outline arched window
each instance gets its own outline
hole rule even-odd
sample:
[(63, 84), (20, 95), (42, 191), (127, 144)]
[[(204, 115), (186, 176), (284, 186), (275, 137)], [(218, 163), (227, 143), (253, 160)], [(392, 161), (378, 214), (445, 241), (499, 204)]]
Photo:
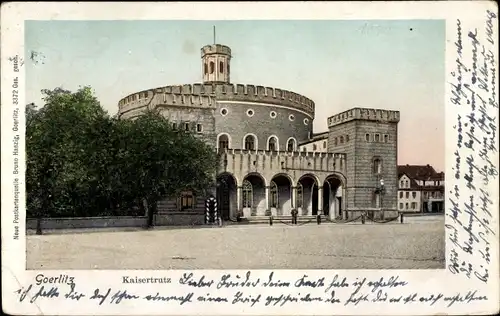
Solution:
[(323, 148), (326, 149), (327, 147), (327, 143), (325, 140), (323, 143)]
[(255, 137), (252, 135), (247, 135), (245, 138), (244, 143), (245, 149), (248, 150), (255, 150)]
[(205, 75), (208, 74), (208, 64), (206, 63), (204, 63), (204, 73)]
[(373, 173), (376, 174), (381, 174), (382, 170), (382, 164), (381, 159), (377, 158), (376, 157), (373, 161)]
[(343, 144), (344, 142), (344, 137), (342, 136), (340, 136), (340, 144)]
[(215, 65), (214, 62), (211, 61), (210, 64), (210, 74), (213, 74), (215, 69)]
[(229, 141), (228, 136), (224, 134), (219, 137), (218, 145), (219, 149), (228, 149), (229, 147)]
[(243, 185), (242, 191), (243, 195), (243, 206), (244, 208), (248, 207), (248, 208), (252, 207), (253, 201), (253, 189), (252, 185), (248, 180), (244, 180)]
[(268, 143), (268, 150), (271, 151), (276, 151), (278, 150), (278, 146), (276, 137), (270, 137)]
[(220, 61), (219, 65), (219, 69), (220, 73), (223, 73), (224, 64), (223, 61)]
[(287, 151), (295, 151), (295, 139), (292, 138), (288, 140), (287, 145)]
[(370, 134), (365, 134), (365, 139), (368, 143), (370, 140)]
[(297, 188), (297, 194), (296, 199), (297, 199), (296, 203), (296, 207), (299, 208), (299, 207), (303, 207), (303, 187), (301, 183), (298, 183)]
[(274, 181), (271, 182), (270, 191), (270, 200), (271, 204), (270, 206), (275, 208), (279, 207), (278, 198), (278, 190), (277, 186)]
[(192, 210), (194, 206), (194, 196), (192, 192), (193, 191), (185, 191), (181, 193), (180, 198), (180, 203), (179, 203), (181, 212), (182, 211), (187, 210)]

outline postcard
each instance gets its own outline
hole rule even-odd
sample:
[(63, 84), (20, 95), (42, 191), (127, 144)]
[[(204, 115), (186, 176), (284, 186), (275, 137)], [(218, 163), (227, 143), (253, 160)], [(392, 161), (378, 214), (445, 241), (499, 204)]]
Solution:
[(2, 295), (4, 312), (15, 315), (377, 315), (492, 314), (499, 312), (498, 113), (498, 6), (490, 1), (389, 2), (113, 2), (36, 3), (10, 2), (2, 5), (1, 69), (2, 73)]

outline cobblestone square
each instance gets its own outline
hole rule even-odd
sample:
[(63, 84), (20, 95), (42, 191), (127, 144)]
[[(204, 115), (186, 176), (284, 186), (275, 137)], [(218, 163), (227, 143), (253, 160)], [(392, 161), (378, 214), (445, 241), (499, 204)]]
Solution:
[(142, 230), (126, 231), (93, 231), (57, 233), (50, 233), (40, 236), (27, 234), (27, 269), (34, 269), (435, 269), (444, 268), (445, 260), (445, 245), (444, 224), (441, 220), (406, 224), (393, 223), (387, 224), (309, 224), (301, 226), (289, 226), (281, 224), (272, 226), (262, 225), (186, 228), (162, 228), (146, 231)]

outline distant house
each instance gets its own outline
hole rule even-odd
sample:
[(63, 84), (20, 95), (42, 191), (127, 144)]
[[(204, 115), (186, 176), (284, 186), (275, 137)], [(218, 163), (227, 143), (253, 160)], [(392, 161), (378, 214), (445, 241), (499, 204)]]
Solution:
[(300, 143), (299, 146), (299, 151), (306, 152), (328, 152), (328, 132), (322, 132), (324, 133), (320, 133), (311, 135), (310, 140), (305, 141)]
[(428, 165), (399, 165), (398, 168), (398, 207), (399, 211), (404, 212), (439, 213), (444, 211), (444, 172), (436, 172), (432, 166)]

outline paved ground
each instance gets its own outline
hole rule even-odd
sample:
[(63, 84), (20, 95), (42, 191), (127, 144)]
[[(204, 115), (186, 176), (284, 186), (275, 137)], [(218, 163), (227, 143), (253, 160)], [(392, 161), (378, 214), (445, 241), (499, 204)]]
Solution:
[(445, 237), (443, 221), (428, 221), (423, 223), (400, 224), (396, 223), (384, 224), (324, 224), (320, 225), (310, 224), (292, 227), (281, 224), (272, 226), (262, 225), (231, 226), (220, 228), (165, 229), (124, 231), (117, 232), (105, 231), (93, 232), (85, 231), (37, 236), (31, 234), (27, 236), (27, 269), (280, 269), (353, 269), (366, 268), (409, 269), (444, 268)]

